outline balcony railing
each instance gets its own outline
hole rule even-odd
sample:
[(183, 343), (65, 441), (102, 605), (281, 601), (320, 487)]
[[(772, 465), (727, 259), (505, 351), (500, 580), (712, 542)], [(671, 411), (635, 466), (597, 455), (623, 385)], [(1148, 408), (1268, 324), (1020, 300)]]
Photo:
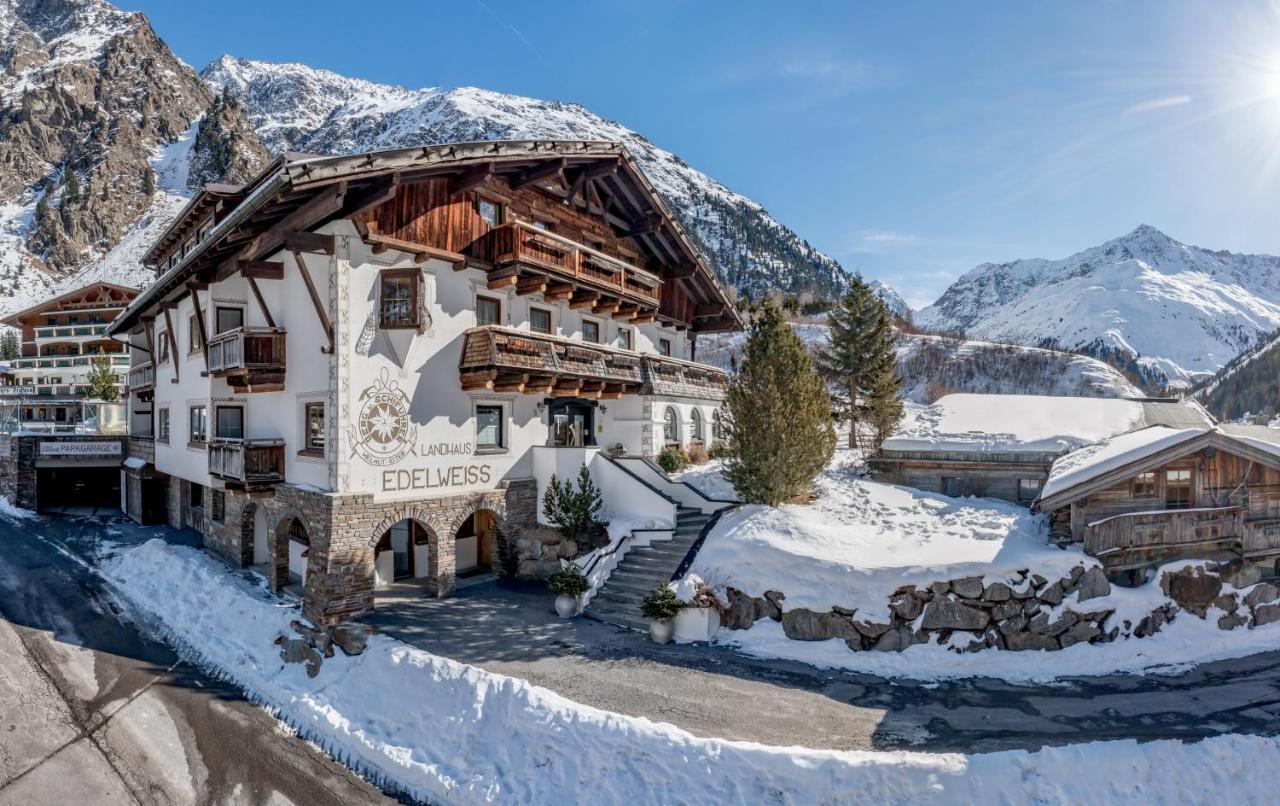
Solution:
[(208, 472), (225, 480), (245, 485), (271, 484), (283, 481), (285, 464), (284, 439), (218, 439), (208, 443)]
[(107, 324), (75, 325), (42, 326), (34, 328), (34, 334), (36, 339), (46, 339), (79, 338), (100, 336), (106, 333)]
[(124, 367), (129, 365), (130, 360), (129, 356), (122, 353), (110, 353), (106, 354), (98, 354), (71, 356), (54, 356), (34, 357), (13, 359), (10, 363), (13, 369), (89, 367), (96, 361), (105, 357), (109, 358), (112, 367)]
[(128, 375), (128, 388), (131, 393), (138, 393), (154, 388), (155, 375), (153, 363), (145, 362), (131, 368)]
[(544, 272), (553, 279), (560, 278), (651, 306), (660, 300), (661, 277), (595, 249), (559, 235), (522, 222), (512, 222), (495, 228), (485, 235), (479, 244), (480, 257), (489, 261), (499, 268), (515, 265), (537, 272)]
[(464, 335), (463, 353), (460, 362), (460, 378), (463, 388), (588, 397), (618, 397), (627, 392), (708, 400), (722, 399), (728, 384), (728, 375), (716, 367), (650, 354), (642, 354), (589, 343), (497, 326), (484, 326), (468, 330)]
[(238, 328), (220, 333), (209, 340), (209, 375), (231, 375), (245, 377), (255, 375), (284, 375), (284, 330), (279, 328)]
[(128, 457), (139, 459), (147, 462), (154, 463), (155, 459), (155, 441), (154, 436), (146, 435), (131, 434), (129, 438), (128, 451)]
[(1244, 533), (1245, 508), (1238, 506), (1227, 506), (1132, 512), (1114, 515), (1089, 523), (1085, 532), (1084, 551), (1103, 560), (1109, 565), (1123, 565), (1126, 557), (1136, 551), (1170, 554), (1200, 551), (1215, 547), (1229, 548), (1238, 544)]

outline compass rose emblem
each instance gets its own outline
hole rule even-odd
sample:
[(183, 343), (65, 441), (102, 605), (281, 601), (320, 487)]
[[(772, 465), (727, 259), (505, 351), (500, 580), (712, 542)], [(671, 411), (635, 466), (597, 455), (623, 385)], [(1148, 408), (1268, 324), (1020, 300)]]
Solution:
[(370, 464), (382, 466), (396, 463), (412, 450), (417, 429), (411, 422), (409, 416), (409, 398), (385, 367), (377, 380), (363, 391), (359, 398), (360, 407), (356, 417), (352, 442), (354, 452)]

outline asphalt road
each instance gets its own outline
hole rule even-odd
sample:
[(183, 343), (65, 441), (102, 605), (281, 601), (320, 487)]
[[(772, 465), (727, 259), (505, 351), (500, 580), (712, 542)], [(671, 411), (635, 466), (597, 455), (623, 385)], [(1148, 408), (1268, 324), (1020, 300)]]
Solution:
[(427, 599), (403, 587), (380, 598), (372, 621), (387, 633), (432, 652), (536, 683), (580, 702), (612, 711), (671, 722), (697, 735), (830, 749), (980, 752), (1121, 738), (1194, 740), (1222, 733), (1280, 733), (1280, 652), (1204, 665), (1184, 674), (1066, 679), (1052, 685), (1015, 685), (989, 679), (928, 683), (825, 670), (790, 661), (753, 659), (722, 647), (655, 645), (645, 635), (582, 618), (557, 620), (545, 590), (485, 584), (464, 589), (451, 599)]
[[(102, 539), (136, 543), (161, 533), (116, 519), (42, 518), (16, 523), (0, 515), (0, 804), (305, 804), (396, 803), (298, 737), (230, 686), (211, 679), (180, 660), (171, 650), (118, 619), (90, 562)], [(164, 529), (170, 539), (182, 538)]]

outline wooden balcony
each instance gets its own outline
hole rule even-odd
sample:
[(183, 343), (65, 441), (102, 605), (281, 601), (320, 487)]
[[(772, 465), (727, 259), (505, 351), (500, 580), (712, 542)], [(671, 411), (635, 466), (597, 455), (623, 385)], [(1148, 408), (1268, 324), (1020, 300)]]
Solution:
[(721, 400), (728, 385), (728, 375), (715, 367), (519, 330), (495, 326), (483, 326), (466, 331), (460, 366), (460, 379), (463, 389), (469, 391), (488, 389), (493, 391), (603, 399), (617, 399), (628, 393)]
[(221, 478), (230, 485), (251, 488), (267, 486), (284, 481), (285, 455), (285, 443), (281, 438), (265, 439), (218, 439), (207, 444), (208, 474)]
[(515, 285), (519, 294), (541, 293), (548, 299), (567, 299), (574, 308), (589, 308), (596, 313), (607, 313), (617, 318), (635, 321), (652, 321), (659, 305), (662, 279), (653, 273), (557, 234), (522, 222), (512, 222), (495, 228), (478, 239), (473, 249), (477, 256), (494, 267), (489, 272), (489, 287), (493, 290)]
[(1238, 506), (1227, 506), (1133, 512), (1114, 515), (1090, 523), (1086, 526), (1084, 545), (1085, 552), (1100, 559), (1109, 570), (1119, 570), (1179, 559), (1238, 555), (1245, 532), (1245, 508)]
[(225, 378), (236, 392), (279, 391), (284, 387), (286, 363), (285, 359), (286, 330), (278, 328), (242, 327), (225, 332), (211, 338), (208, 343), (208, 371), (211, 376)]
[(133, 366), (128, 372), (128, 392), (144, 400), (150, 400), (154, 392), (155, 371), (152, 362), (146, 362)]
[(128, 457), (135, 458), (150, 463), (154, 464), (155, 458), (155, 441), (154, 436), (132, 434), (129, 436), (128, 449)]

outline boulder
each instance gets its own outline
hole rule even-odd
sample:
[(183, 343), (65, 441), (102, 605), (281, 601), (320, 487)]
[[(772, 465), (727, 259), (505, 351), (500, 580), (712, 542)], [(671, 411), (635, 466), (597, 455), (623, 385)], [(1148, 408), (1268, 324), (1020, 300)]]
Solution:
[(912, 630), (908, 625), (902, 624), (892, 627), (884, 632), (875, 643), (874, 649), (878, 651), (900, 651), (904, 650), (915, 642)]
[(1167, 618), (1163, 609), (1157, 609), (1140, 621), (1133, 634), (1137, 637), (1142, 638), (1149, 637), (1159, 632), (1167, 622)]
[(775, 621), (780, 621), (782, 614), (782, 603), (785, 598), (785, 594), (778, 591), (769, 590), (764, 592), (763, 599), (771, 606), (767, 613), (768, 617)]
[(814, 641), (835, 638), (860, 640), (860, 634), (849, 619), (833, 612), (820, 613), (803, 608), (797, 608), (783, 613), (781, 621), (785, 635), (792, 640)]
[(1060, 581), (1063, 589), (1064, 593), (1069, 593), (1075, 590), (1081, 577), (1084, 573), (1084, 566), (1076, 566), (1072, 568), (1067, 577)]
[(996, 604), (990, 611), (991, 617), (994, 621), (1003, 621), (1014, 617), (1023, 615), (1023, 603), (1016, 600)]
[(1101, 630), (1090, 622), (1080, 621), (1061, 634), (1058, 638), (1060, 645), (1064, 649), (1075, 644), (1088, 642), (1101, 635)]
[(926, 630), (983, 630), (991, 619), (988, 613), (952, 599), (936, 599), (926, 605), (921, 626)]
[(1244, 597), (1244, 603), (1252, 609), (1260, 604), (1273, 602), (1280, 597), (1280, 589), (1271, 583), (1263, 582), (1254, 586)]
[(1249, 624), (1249, 617), (1243, 613), (1237, 612), (1233, 612), (1220, 617), (1217, 622), (1219, 629), (1224, 630), (1230, 630)]
[(1001, 634), (1008, 635), (1025, 631), (1028, 620), (1025, 615), (1018, 615), (999, 622), (998, 628)]
[(909, 593), (895, 595), (890, 601), (890, 609), (895, 616), (904, 621), (911, 621), (919, 616), (923, 608), (923, 602), (914, 595)]
[(764, 598), (750, 596), (730, 586), (726, 591), (728, 606), (721, 615), (722, 621), (721, 626), (733, 630), (748, 629), (757, 621), (763, 618), (769, 618), (776, 608)]
[(987, 586), (982, 595), (983, 600), (991, 602), (1004, 602), (1009, 601), (1012, 597), (1012, 590), (1007, 584), (996, 582)]
[(858, 619), (856, 618), (852, 620), (852, 624), (855, 629), (859, 633), (867, 638), (874, 639), (878, 638), (886, 632), (889, 628), (890, 624), (877, 622), (866, 619)]
[(930, 584), (930, 592), (934, 598), (943, 596), (950, 591), (950, 583), (943, 581), (936, 581)]
[(1238, 607), (1238, 597), (1235, 592), (1221, 594), (1212, 601), (1212, 606), (1229, 614), (1235, 612)]
[(983, 594), (983, 589), (982, 578), (977, 576), (973, 576), (954, 580), (950, 582), (951, 591), (960, 597), (968, 599), (979, 599)]
[(1253, 609), (1253, 619), (1252, 626), (1257, 627), (1280, 620), (1280, 604), (1264, 604), (1258, 606)]
[(1045, 650), (1050, 651), (1059, 649), (1058, 641), (1054, 637), (1028, 632), (1019, 632), (1021, 633), (1008, 634), (1004, 636), (1004, 647), (1010, 651)]
[(1037, 591), (1042, 588), (1048, 583), (1048, 579), (1037, 573), (1031, 575), (1032, 585)]
[(852, 617), (856, 614), (857, 610), (838, 605), (834, 605), (830, 608), (832, 612), (845, 617)]
[(285, 663), (302, 663), (306, 665), (306, 671), (309, 677), (314, 677), (318, 674), (322, 661), (321, 655), (310, 644), (305, 638), (286, 638), (282, 637), (276, 640), (276, 644), (282, 646), (281, 657)]
[(1033, 633), (1050, 636), (1057, 636), (1074, 626), (1078, 621), (1078, 617), (1070, 611), (1064, 611), (1056, 618), (1052, 618), (1050, 613), (1040, 613), (1028, 620), (1027, 629)]
[(1109, 595), (1111, 591), (1111, 587), (1102, 568), (1095, 566), (1084, 572), (1079, 579), (1077, 587), (1077, 601), (1080, 602)]
[(1203, 616), (1204, 609), (1220, 595), (1222, 588), (1222, 581), (1219, 575), (1208, 573), (1202, 568), (1188, 566), (1179, 571), (1165, 573), (1161, 579), (1161, 589), (1183, 609), (1191, 611)]
[(1041, 601), (1056, 606), (1062, 602), (1064, 595), (1062, 581), (1056, 581), (1047, 586), (1039, 592), (1038, 597)]
[(360, 655), (364, 650), (372, 630), (366, 625), (354, 622), (342, 622), (332, 627), (332, 641), (348, 655)]
[(1042, 605), (1040, 601), (1036, 599), (1028, 599), (1023, 604), (1023, 613), (1029, 616), (1032, 616), (1040, 610)]

